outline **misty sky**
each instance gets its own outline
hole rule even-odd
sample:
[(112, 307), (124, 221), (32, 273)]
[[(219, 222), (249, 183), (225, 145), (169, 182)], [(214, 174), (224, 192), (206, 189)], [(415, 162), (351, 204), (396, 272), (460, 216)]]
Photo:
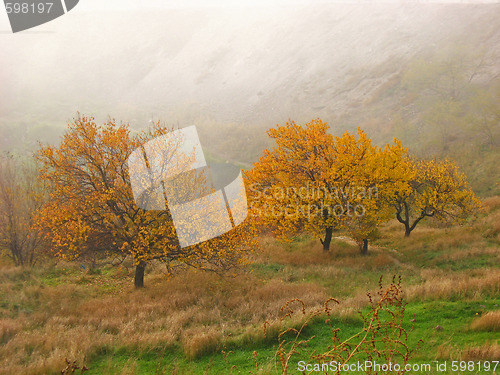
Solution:
[(369, 97), (418, 52), (455, 38), (477, 45), (480, 39), (488, 36), (491, 50), (499, 47), (492, 35), (498, 35), (500, 6), (483, 6), (467, 8), (463, 6), (418, 3), (414, 1), (396, 2), (367, 2), (308, 0), (189, 0), (185, 1), (171, 0), (82, 0), (69, 14), (29, 30), (12, 35), (5, 10), (0, 12), (0, 125), (33, 127), (37, 125), (64, 126), (77, 112), (141, 123), (154, 119), (169, 119), (174, 123), (226, 123), (272, 125), (292, 118), (300, 122), (319, 116), (327, 120)]

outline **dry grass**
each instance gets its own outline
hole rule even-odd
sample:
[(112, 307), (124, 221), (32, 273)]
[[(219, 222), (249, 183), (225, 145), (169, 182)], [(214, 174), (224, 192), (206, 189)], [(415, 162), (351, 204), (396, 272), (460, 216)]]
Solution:
[(436, 359), (439, 360), (472, 361), (496, 361), (500, 360), (500, 346), (496, 343), (488, 343), (488, 342), (481, 345), (474, 345), (463, 348), (458, 348), (449, 343), (445, 343), (438, 346), (436, 352)]
[(480, 218), (476, 223), (474, 230), (482, 235), (491, 241), (495, 241), (500, 244), (500, 196), (495, 196), (485, 199), (483, 202), (483, 212), (486, 214)]
[(310, 238), (306, 240), (298, 246), (293, 244), (281, 243), (270, 236), (261, 236), (259, 242), (261, 251), (255, 253), (252, 261), (260, 263), (277, 263), (297, 266), (314, 265), (321, 265), (330, 264), (335, 261), (339, 251), (334, 245), (328, 254), (323, 251), (319, 240), (315, 238)]
[[(17, 268), (4, 268), (1, 274), (0, 293), (7, 306), (0, 310), (3, 317), (0, 321), (0, 374), (22, 373), (27, 374), (58, 373), (65, 365), (64, 358), (76, 360), (81, 364), (88, 363), (95, 354), (108, 352), (121, 347), (142, 351), (152, 348), (167, 348), (181, 346), (187, 358), (191, 359), (220, 350), (225, 342), (238, 344), (270, 342), (278, 335), (277, 314), (281, 306), (294, 297), (304, 301), (308, 309), (318, 309), (329, 296), (325, 288), (316, 283), (288, 282), (278, 276), (265, 280), (248, 273), (242, 273), (235, 278), (226, 279), (214, 274), (189, 271), (167, 280), (159, 271), (147, 275), (145, 290), (136, 290), (130, 286), (130, 274), (124, 278), (86, 274), (76, 266), (75, 276), (64, 276), (73, 283), (47, 286), (37, 275)], [(342, 306), (334, 309), (332, 314), (342, 317), (354, 316), (356, 309), (366, 305), (365, 291), (344, 300)], [(347, 277), (346, 272), (332, 264), (324, 266), (312, 264), (318, 271), (326, 269), (328, 275), (337, 274), (339, 282)], [(265, 336), (262, 326), (266, 319), (271, 322)], [(111, 292), (103, 293), (101, 289), (109, 287), (106, 283), (114, 284)], [(134, 373), (134, 367), (131, 363), (122, 373)], [(346, 259), (350, 247), (341, 249)], [(124, 270), (116, 270), (120, 277)], [(290, 324), (301, 325), (299, 320)]]
[(500, 310), (495, 311), (491, 311), (474, 320), (471, 324), (471, 329), (474, 330), (481, 331), (496, 332), (500, 332)]
[(500, 210), (500, 196), (494, 196), (492, 197), (491, 197), (484, 199), (483, 203), (485, 208), (488, 213), (498, 210)]
[(461, 359), (465, 361), (475, 361), (482, 360), (487, 361), (496, 360), (496, 361), (500, 360), (500, 345), (496, 344), (497, 343), (487, 344), (489, 343), (478, 346), (472, 346), (467, 348), (463, 350), (461, 355)]
[(5, 319), (0, 319), (0, 344), (2, 345), (6, 344), (9, 340), (21, 330), (21, 325), (19, 321), (17, 320), (12, 319), (8, 318), (3, 318)]
[(379, 253), (373, 260), (373, 266), (378, 269), (393, 265), (395, 264), (395, 261), (393, 257), (386, 253)]
[(293, 267), (297, 277), (300, 281), (301, 275), (301, 271), (306, 272), (319, 272), (325, 277), (331, 277), (336, 274), (343, 273), (344, 268), (365, 270), (381, 269), (393, 265), (397, 263), (388, 251), (372, 245), (369, 246), (369, 256), (365, 256), (361, 255), (358, 247), (353, 241), (343, 237), (333, 238), (330, 252), (324, 252), (319, 239), (311, 237), (304, 240), (303, 242), (290, 244), (280, 242), (269, 236), (263, 236), (260, 240), (260, 251), (254, 254), (253, 262), (264, 264), (282, 264), (288, 267)]
[(436, 359), (439, 360), (448, 360), (452, 358), (453, 358), (453, 348), (450, 344), (446, 343), (439, 345), (436, 350)]
[[(241, 272), (236, 278), (222, 278), (216, 274), (187, 271), (167, 280), (159, 266), (148, 266), (145, 290), (136, 290), (131, 286), (132, 270), (125, 267), (102, 275), (86, 273), (77, 264), (61, 263), (56, 270), (32, 270), (0, 265), (0, 374), (38, 374), (59, 373), (65, 366), (64, 358), (77, 360), (79, 364), (88, 363), (94, 356), (122, 348), (137, 350), (181, 348), (188, 359), (219, 351), (227, 344), (263, 343), (275, 340), (279, 330), (278, 310), (290, 299), (300, 298), (309, 310), (317, 309), (330, 295), (342, 299), (342, 303), (332, 310), (332, 314), (341, 318), (352, 318), (357, 315), (356, 310), (367, 305), (366, 292), (377, 286), (373, 275), (400, 273), (413, 279), (404, 289), (408, 301), (447, 299), (470, 299), (477, 300), (500, 295), (500, 269), (492, 267), (452, 271), (427, 264), (423, 268), (417, 261), (428, 261), (422, 255), (433, 253), (435, 260), (454, 262), (482, 257), (493, 259), (500, 256), (499, 247), (494, 245), (500, 235), (500, 196), (485, 202), (487, 214), (468, 227), (444, 228), (421, 226), (405, 240), (399, 223), (390, 222), (382, 229), (384, 240), (370, 247), (368, 256), (360, 256), (358, 247), (344, 240), (333, 240), (331, 252), (324, 254), (318, 239), (302, 237), (297, 243), (283, 244), (266, 235), (261, 236), (261, 251), (255, 253), (253, 261), (258, 264), (254, 272)], [(438, 357), (461, 356), (465, 358), (498, 359), (500, 350), (497, 344), (486, 344), (458, 351), (445, 345), (438, 348)], [(500, 312), (488, 312), (471, 323), (471, 330), (499, 332)], [(121, 369), (109, 367), (109, 373), (135, 374), (139, 371), (134, 360)], [(265, 320), (270, 322), (265, 336), (262, 327)], [(298, 320), (288, 322), (293, 327), (304, 323)]]
[(455, 250), (473, 245), (480, 247), (484, 247), (484, 240), (483, 236), (471, 227), (456, 227), (443, 229), (439, 228), (426, 226), (418, 227), (414, 230), (408, 238), (403, 238), (402, 228), (393, 224), (387, 228), (384, 227), (384, 231), (391, 242), (397, 244), (401, 251), (407, 254), (419, 253), (423, 250), (428, 251), (439, 251), (451, 249)]
[(500, 269), (479, 269), (474, 272), (461, 272), (451, 273), (440, 270), (422, 270), (421, 275), (423, 280), (421, 284), (406, 287), (406, 293), (408, 301), (422, 300), (449, 299), (452, 297), (478, 299), (490, 296), (498, 296), (500, 292)]
[(47, 287), (39, 281), (20, 289), (16, 287), (20, 270), (5, 270), (5, 275), (14, 277), (13, 281), (1, 284), (1, 294), (8, 297), (10, 302), (22, 305), (34, 304), (32, 308), (9, 318), (0, 319), (0, 334), (2, 344), (0, 348), (0, 374), (41, 374), (58, 372), (65, 366), (64, 358), (76, 359), (80, 363), (86, 363), (92, 355), (115, 348), (125, 347), (140, 350), (159, 347), (166, 348), (181, 344), (187, 358), (193, 358), (219, 350), (224, 337), (231, 333), (236, 338), (272, 317), (288, 299), (300, 296), (310, 307), (317, 307), (327, 296), (323, 288), (317, 285), (304, 283), (288, 284), (278, 279), (265, 282), (249, 274), (243, 274), (229, 280), (213, 274), (190, 271), (167, 281), (161, 274), (150, 275), (147, 279), (147, 288), (135, 291), (131, 286), (129, 277), (119, 291), (104, 296), (83, 285), (72, 284)]
[(182, 343), (186, 357), (189, 359), (193, 359), (207, 354), (211, 354), (222, 349), (223, 337), (221, 332), (217, 327), (213, 326), (204, 327), (203, 325), (198, 327), (185, 330), (182, 335)]
[(490, 256), (493, 258), (498, 258), (500, 264), (500, 251), (495, 248), (491, 248), (471, 247), (466, 249), (461, 250), (457, 250), (449, 253), (444, 254), (438, 259), (446, 260), (455, 261), (469, 258), (472, 259), (485, 255)]
[[(331, 315), (330, 305), (340, 304), (339, 300), (331, 299), (327, 300), (321, 308), (308, 314), (305, 310), (303, 302), (299, 300), (289, 301), (282, 309), (284, 314), (281, 320), (284, 322), (300, 313), (307, 318), (299, 328), (280, 327), (279, 342), (276, 353), (282, 374), (287, 374), (297, 361), (297, 353), (309, 363), (328, 364), (333, 361), (343, 364), (353, 360), (360, 355), (365, 356), (370, 360), (376, 358), (386, 362), (390, 361), (402, 362), (402, 368), (415, 354), (416, 349), (410, 349), (407, 343), (408, 337), (406, 329), (402, 325), (406, 305), (402, 296), (401, 279), (394, 276), (392, 282), (384, 288), (382, 281), (382, 276), (379, 280), (379, 289), (374, 295), (368, 294), (370, 308), (360, 316), (363, 327), (358, 334), (344, 336), (340, 329), (334, 327), (329, 319), (326, 319), (324, 330), (331, 340), (327, 346), (311, 349), (310, 345), (315, 336), (309, 337), (303, 334), (305, 327), (315, 319)], [(365, 369), (367, 374), (377, 374), (380, 372)], [(390, 372), (396, 374), (404, 374), (405, 370)], [(291, 334), (290, 338), (285, 335)]]

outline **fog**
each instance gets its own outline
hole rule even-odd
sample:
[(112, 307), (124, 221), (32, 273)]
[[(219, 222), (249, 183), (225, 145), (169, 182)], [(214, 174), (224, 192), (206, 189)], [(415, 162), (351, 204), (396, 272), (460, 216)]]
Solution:
[[(500, 50), (500, 4), (370, 3), (276, 1), (242, 2), (216, 1), (188, 1), (179, 6), (177, 1), (127, 1), (84, 1), (69, 13), (53, 21), (30, 30), (12, 34), (5, 13), (0, 11), (0, 128), (21, 124), (29, 128), (41, 124), (62, 128), (78, 111), (104, 120), (108, 115), (141, 128), (153, 119), (181, 126), (226, 123), (266, 127), (292, 119), (300, 122), (319, 117), (333, 123), (341, 116), (360, 110), (355, 106), (371, 97), (415, 57), (442, 50), (455, 43), (481, 48), (494, 55)], [(489, 67), (495, 73), (499, 65)]]

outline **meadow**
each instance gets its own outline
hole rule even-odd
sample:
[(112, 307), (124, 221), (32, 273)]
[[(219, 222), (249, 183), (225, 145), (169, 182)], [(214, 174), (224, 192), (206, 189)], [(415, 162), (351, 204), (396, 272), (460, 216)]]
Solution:
[[(267, 233), (261, 233), (259, 247), (252, 256), (250, 264), (231, 276), (187, 270), (168, 278), (164, 269), (158, 262), (147, 268), (144, 289), (133, 288), (133, 264), (126, 261), (119, 266), (103, 265), (92, 270), (77, 262), (49, 261), (32, 269), (15, 267), (3, 258), (0, 275), (0, 374), (44, 374), (81, 373), (81, 368), (72, 372), (71, 365), (85, 366), (87, 374), (274, 374), (282, 371), (276, 356), (281, 307), (295, 297), (304, 302), (306, 314), (290, 321), (290, 326), (300, 326), (308, 312), (321, 309), (327, 299), (334, 296), (340, 303), (332, 308), (331, 323), (347, 336), (364, 329), (358, 311), (366, 311), (369, 303), (366, 293), (376, 290), (380, 277), (387, 282), (395, 275), (401, 275), (406, 308), (403, 323), (408, 332), (408, 347), (416, 350), (411, 363), (431, 363), (435, 361), (499, 361), (500, 354), (500, 196), (484, 199), (485, 211), (464, 225), (450, 227), (429, 221), (417, 228), (409, 238), (404, 238), (401, 224), (392, 221), (382, 226), (380, 236), (371, 246), (367, 256), (361, 255), (357, 246), (341, 233), (336, 233), (330, 253), (324, 253), (318, 240), (307, 235), (299, 236), (288, 243), (279, 242)], [(307, 344), (309, 351), (325, 352), (331, 340), (324, 316), (317, 316), (309, 322), (302, 335), (311, 339)], [(297, 365), (300, 358), (298, 354), (292, 357), (289, 373), (299, 373)], [(462, 373), (487, 373), (471, 371)]]

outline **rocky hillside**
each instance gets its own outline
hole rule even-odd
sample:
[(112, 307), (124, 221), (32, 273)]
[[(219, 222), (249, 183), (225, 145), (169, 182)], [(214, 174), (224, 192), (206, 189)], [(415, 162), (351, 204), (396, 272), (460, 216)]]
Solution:
[[(287, 6), (169, 9), (145, 12), (112, 12), (86, 13), (77, 9), (71, 14), (40, 27), (36, 33), (1, 34), (0, 65), (0, 129), (3, 133), (1, 148), (30, 147), (36, 140), (53, 141), (67, 122), (79, 111), (103, 119), (110, 116), (130, 122), (138, 128), (146, 126), (151, 119), (161, 119), (173, 125), (197, 124), (215, 158), (248, 162), (253, 161), (264, 143), (264, 129), (292, 118), (300, 123), (319, 116), (341, 131), (361, 126), (368, 129), (376, 141), (385, 141), (395, 135), (394, 116), (420, 129), (421, 121), (414, 121), (422, 107), (411, 107), (425, 91), (408, 92), (404, 79), (415, 61), (430, 61), (444, 51), (464, 50), (470, 65), (482, 65), (473, 82), (488, 88), (500, 72), (500, 4), (452, 4), (394, 3), (320, 4), (311, 5), (299, 4)], [(419, 138), (435, 137), (422, 132)]]

